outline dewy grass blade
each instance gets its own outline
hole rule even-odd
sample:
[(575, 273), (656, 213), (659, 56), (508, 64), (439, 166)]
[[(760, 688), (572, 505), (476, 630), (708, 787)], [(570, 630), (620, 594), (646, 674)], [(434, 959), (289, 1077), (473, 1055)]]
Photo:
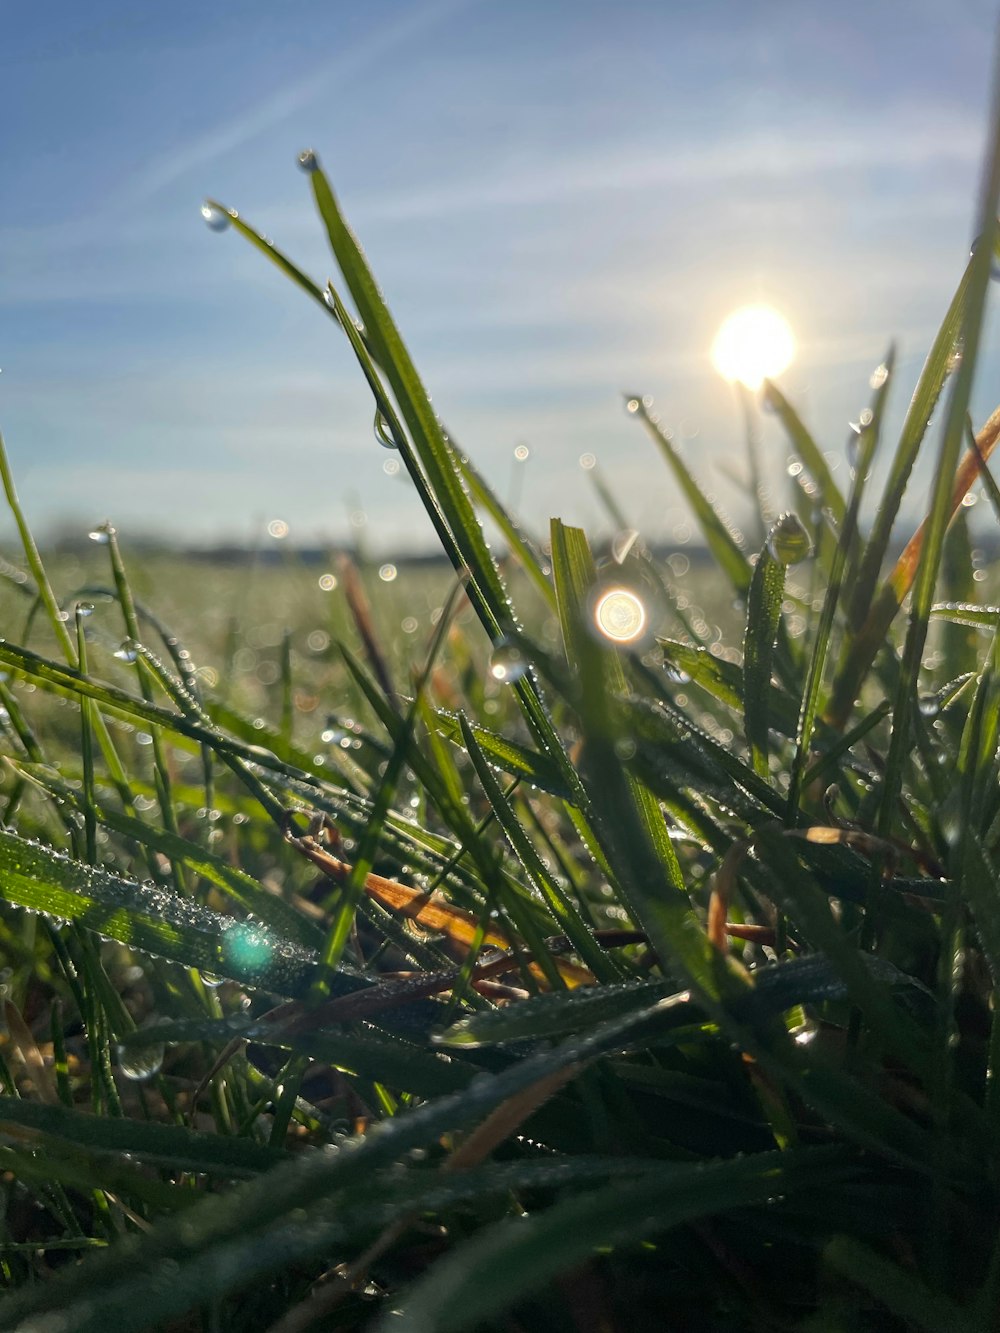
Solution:
[(590, 614), (589, 602), (596, 584), (596, 572), (584, 533), (553, 519), (551, 540), (554, 577), (567, 658), (577, 666), (581, 680), (580, 718), (583, 741), (581, 768), (593, 809), (594, 826), (608, 861), (615, 866), (618, 882), (634, 920), (643, 927), (663, 964), (691, 981), (702, 997), (717, 1003), (726, 972), (691, 907), (675, 852), (658, 803), (648, 789), (623, 766), (607, 704), (611, 695), (625, 691), (625, 675), (613, 648), (599, 646), (589, 628)]
[[(428, 485), (420, 490), (430, 514), (442, 514), (462, 564), (469, 572), (469, 596), (492, 642), (517, 627), (507, 593), (442, 428), (425, 389), (359, 245), (346, 222), (327, 179), (318, 166), (309, 173), (314, 196), (333, 251), (365, 327), (375, 360), (385, 375), (402, 415)], [(513, 684), (528, 723), (540, 743), (559, 762), (572, 785), (575, 775), (530, 674)]]
[[(298, 995), (312, 983), (318, 961), (318, 955), (277, 935), (258, 923), (248, 923), (217, 913), (163, 889), (140, 884), (72, 860), (42, 845), (0, 830), (0, 895), (7, 903), (60, 920), (76, 922), (104, 937), (183, 965), (284, 994)], [(365, 982), (338, 975), (337, 986), (350, 991)]]
[[(339, 904), (330, 928), (323, 954), (323, 967), (332, 971), (338, 967), (351, 930), (367, 876), (372, 869), (386, 818), (399, 780), (413, 745), (414, 730), (422, 698), (433, 667), (451, 623), (452, 616), (465, 582), (461, 580), (451, 591), (442, 611), (425, 663), (415, 683), (415, 693), (400, 727), (393, 739), (393, 747), (375, 794), (370, 815), (352, 867), (344, 884)], [(324, 994), (325, 988), (321, 979), (317, 985), (317, 996)]]
[(853, 628), (858, 629), (867, 617), (902, 498), (932, 415), (949, 376), (954, 370), (957, 360), (956, 350), (961, 344), (962, 326), (973, 273), (973, 261), (970, 261), (929, 353), (908, 410), (861, 564), (848, 609), (848, 619)]
[[(962, 360), (952, 382), (934, 481), (931, 506), (921, 547), (893, 716), (893, 722), (876, 830), (881, 837), (890, 832), (910, 741), (910, 723), (947, 524), (955, 508), (956, 474), (962, 446), (994, 254), (1000, 230), (997, 213), (1000, 202), (1000, 47), (995, 56), (994, 100), (989, 150), (986, 157), (977, 231), (982, 240), (973, 253), (967, 297), (961, 325)], [(877, 910), (866, 924), (869, 943), (877, 923)], [(979, 471), (981, 457), (974, 457), (969, 484)], [(1000, 411), (995, 429), (1000, 433)]]
[(787, 565), (772, 555), (769, 544), (765, 542), (754, 569), (747, 598), (747, 611), (744, 643), (743, 698), (744, 725), (753, 767), (758, 776), (768, 779), (768, 752), (769, 710), (773, 656), (780, 620)]
[(727, 576), (738, 595), (745, 596), (751, 579), (751, 569), (746, 556), (730, 530), (701, 489), (675, 447), (669, 435), (651, 416), (641, 398), (632, 397), (628, 401), (639, 405), (632, 411), (643, 424), (663, 455), (684, 495), (696, 516), (707, 544), (720, 568)]
[(801, 420), (798, 414), (774, 383), (768, 382), (764, 389), (764, 403), (776, 413), (804, 467), (819, 490), (819, 505), (830, 510), (838, 527), (842, 525), (846, 511), (846, 503), (833, 477), (825, 457)]
[(460, 720), (465, 746), (499, 824), (532, 885), (546, 902), (559, 929), (570, 940), (581, 960), (594, 974), (597, 979), (609, 982), (620, 978), (619, 971), (607, 954), (600, 948), (573, 904), (560, 887), (539, 854), (503, 793), (465, 717), (461, 715)]

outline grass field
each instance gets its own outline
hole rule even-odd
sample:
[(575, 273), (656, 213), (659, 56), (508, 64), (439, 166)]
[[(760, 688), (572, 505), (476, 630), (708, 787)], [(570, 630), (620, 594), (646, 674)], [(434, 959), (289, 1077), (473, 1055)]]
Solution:
[[(1000, 960), (1000, 618), (990, 560), (970, 540), (966, 496), (1000, 517), (988, 456), (1000, 437), (1000, 416), (973, 427), (967, 412), (997, 237), (1000, 143), (988, 159), (977, 246), (915, 386), (895, 384), (892, 350), (874, 374), (844, 487), (777, 386), (762, 389), (797, 461), (780, 516), (751, 494), (753, 540), (734, 534), (642, 397), (624, 404), (662, 456), (665, 482), (685, 497), (707, 557), (650, 550), (634, 532), (596, 540), (554, 518), (548, 534), (526, 535), (448, 438), (315, 155), (301, 158), (343, 282), (322, 289), (237, 214), (208, 202), (205, 220), (249, 243), (324, 309), (428, 515), (443, 561), (415, 566), (278, 552), (239, 565), (130, 551), (128, 535), (103, 527), (85, 551), (39, 555), (4, 459), (3, 484), (21, 540), (2, 577), (0, 919), (4, 1013), (0, 1106), (0, 1329), (53, 1333), (142, 1330), (560, 1330), (993, 1329), (1000, 1306), (1000, 1033), (994, 996)], [(921, 448), (934, 457), (934, 485), (924, 523), (906, 531), (898, 513)], [(899, 439), (882, 438), (889, 392), (913, 396)], [(866, 494), (877, 449), (892, 455), (883, 494)]]

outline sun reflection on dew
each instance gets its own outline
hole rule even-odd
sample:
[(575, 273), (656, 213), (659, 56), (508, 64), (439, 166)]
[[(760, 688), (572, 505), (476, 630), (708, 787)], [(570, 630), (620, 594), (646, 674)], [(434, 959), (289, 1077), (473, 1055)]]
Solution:
[(647, 612), (644, 604), (636, 593), (626, 588), (612, 588), (601, 594), (594, 607), (594, 621), (599, 632), (605, 637), (615, 643), (627, 644), (635, 641), (642, 636), (647, 624)]

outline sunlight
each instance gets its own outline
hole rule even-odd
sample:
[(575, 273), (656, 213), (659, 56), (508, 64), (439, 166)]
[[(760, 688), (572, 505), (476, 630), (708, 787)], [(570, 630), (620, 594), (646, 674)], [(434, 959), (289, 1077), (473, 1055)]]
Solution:
[(795, 340), (791, 327), (780, 313), (767, 305), (753, 305), (737, 309), (725, 319), (716, 336), (711, 349), (712, 363), (719, 374), (728, 381), (738, 381), (754, 392), (759, 389), (765, 378), (774, 378), (788, 368), (795, 354)]

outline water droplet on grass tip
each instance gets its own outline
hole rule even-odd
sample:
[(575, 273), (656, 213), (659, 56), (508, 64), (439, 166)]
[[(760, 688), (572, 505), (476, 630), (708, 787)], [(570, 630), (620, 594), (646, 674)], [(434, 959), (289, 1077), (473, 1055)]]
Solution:
[(796, 515), (791, 513), (785, 513), (776, 520), (767, 537), (767, 549), (774, 560), (785, 566), (801, 562), (812, 554), (812, 544), (807, 532)]
[(516, 461), (523, 462), (527, 461), (530, 456), (530, 450), (527, 445), (522, 444), (515, 447), (514, 452), (514, 457)]
[(642, 406), (642, 399), (635, 395), (626, 397), (625, 406), (626, 410), (630, 415), (634, 415), (638, 413)]
[(95, 608), (94, 604), (89, 602), (81, 602), (76, 605), (75, 611), (78, 618), (86, 618), (94, 614)]
[(201, 214), (208, 228), (215, 232), (221, 232), (227, 229), (231, 223), (231, 215), (216, 205), (206, 202), (201, 206)]
[(126, 639), (122, 643), (118, 650), (113, 653), (114, 657), (128, 663), (134, 663), (139, 656), (140, 650), (140, 646), (134, 639)]
[(111, 536), (115, 531), (114, 527), (107, 521), (89, 532), (88, 535), (89, 539), (99, 544), (108, 544)]
[(317, 171), (319, 166), (317, 155), (313, 149), (305, 149), (297, 155), (297, 164), (300, 169), (307, 174), (311, 174)]
[(489, 669), (491, 676), (499, 682), (509, 684), (522, 679), (528, 670), (528, 664), (519, 646), (505, 637), (501, 637), (496, 642), (490, 658)]
[(920, 698), (918, 702), (918, 708), (920, 713), (923, 717), (931, 719), (935, 718), (940, 714), (941, 708), (940, 701), (936, 695), (927, 695)]

